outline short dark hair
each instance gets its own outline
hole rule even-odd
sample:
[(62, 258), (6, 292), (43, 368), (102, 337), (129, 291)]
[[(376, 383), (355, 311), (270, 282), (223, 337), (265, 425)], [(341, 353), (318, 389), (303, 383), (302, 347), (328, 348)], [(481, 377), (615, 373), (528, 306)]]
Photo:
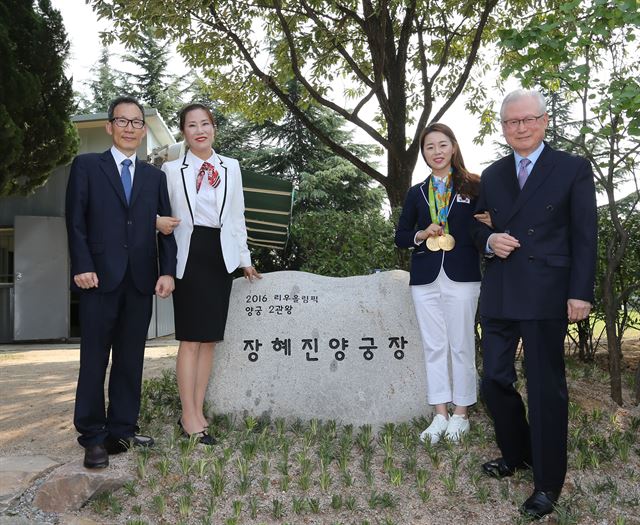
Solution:
[(116, 107), (121, 104), (133, 104), (137, 106), (140, 110), (144, 121), (144, 115), (145, 115), (143, 106), (137, 99), (131, 96), (125, 96), (127, 95), (117, 97), (110, 102), (108, 109), (108, 120), (111, 121), (114, 117), (114, 112)]
[(200, 103), (191, 103), (181, 108), (179, 112), (178, 111), (179, 127), (180, 131), (184, 131), (184, 127), (187, 114), (191, 111), (198, 109), (200, 109), (206, 112), (212, 124), (212, 125), (216, 125), (214, 116), (210, 108)]

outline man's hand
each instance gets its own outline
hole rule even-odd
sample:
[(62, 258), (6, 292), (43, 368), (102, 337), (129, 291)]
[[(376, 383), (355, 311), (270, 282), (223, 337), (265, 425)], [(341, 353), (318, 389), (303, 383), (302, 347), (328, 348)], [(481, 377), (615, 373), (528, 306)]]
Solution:
[(158, 280), (155, 288), (155, 292), (159, 297), (164, 298), (168, 297), (173, 291), (175, 287), (174, 280), (172, 276), (167, 275), (163, 275), (158, 278)]
[(98, 278), (96, 272), (88, 272), (86, 273), (78, 274), (73, 277), (74, 282), (79, 288), (83, 289), (98, 288)]
[(567, 311), (569, 322), (577, 322), (581, 320), (586, 319), (589, 315), (592, 306), (589, 302), (577, 299), (568, 299), (567, 304)]
[(180, 219), (174, 217), (168, 216), (158, 216), (156, 219), (156, 229), (165, 235), (171, 234), (181, 221)]
[(489, 246), (498, 257), (505, 259), (516, 249), (520, 247), (519, 241), (517, 239), (506, 233), (494, 233), (489, 236), (488, 241)]
[(244, 277), (247, 279), (252, 283), (254, 278), (261, 279), (262, 275), (252, 266), (248, 266), (250, 267), (243, 267)]

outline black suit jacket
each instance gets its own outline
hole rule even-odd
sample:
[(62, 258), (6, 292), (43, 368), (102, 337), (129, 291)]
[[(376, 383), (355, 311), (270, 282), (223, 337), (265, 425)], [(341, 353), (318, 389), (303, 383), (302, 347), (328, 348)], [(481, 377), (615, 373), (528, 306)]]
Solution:
[[(77, 156), (72, 163), (66, 197), (66, 217), (71, 263), (71, 276), (88, 272), (95, 272), (99, 278), (98, 293), (112, 291), (121, 283), (128, 265), (135, 286), (143, 294), (153, 294), (158, 276), (158, 265), (161, 275), (175, 276), (176, 264), (176, 243), (173, 235), (156, 234), (156, 215), (169, 216), (171, 212), (165, 174), (149, 164), (136, 160), (130, 204), (127, 204), (120, 176), (114, 158), (109, 150), (101, 154), (90, 153)], [(72, 289), (80, 291), (71, 278)]]
[(481, 176), (481, 189), (476, 211), (489, 211), (493, 224), (493, 231), (480, 223), (473, 224), (472, 232), (477, 248), (484, 253), (488, 237), (493, 232), (506, 232), (519, 240), (521, 246), (504, 259), (496, 257), (488, 259), (481, 289), (480, 312), (485, 317), (520, 320), (567, 318), (567, 299), (572, 298), (593, 302), (593, 295), (596, 261), (597, 223), (594, 182), (591, 165), (586, 159), (555, 150), (546, 144), (523, 189), (518, 186), (513, 153), (490, 165)]

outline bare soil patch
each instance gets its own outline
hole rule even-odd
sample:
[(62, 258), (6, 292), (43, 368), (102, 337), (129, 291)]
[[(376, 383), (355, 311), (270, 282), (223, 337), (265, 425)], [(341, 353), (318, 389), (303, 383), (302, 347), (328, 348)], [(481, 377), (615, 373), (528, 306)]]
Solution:
[[(79, 345), (52, 345), (50, 349), (40, 345), (23, 348), (17, 345), (0, 347), (0, 448), (2, 456), (13, 456), (43, 454), (63, 463), (82, 455), (82, 449), (76, 441), (77, 433), (73, 425), (73, 412), (77, 377), (79, 366)], [(157, 377), (164, 370), (174, 368), (177, 345), (165, 343), (161, 346), (148, 346), (145, 355), (144, 378)]]

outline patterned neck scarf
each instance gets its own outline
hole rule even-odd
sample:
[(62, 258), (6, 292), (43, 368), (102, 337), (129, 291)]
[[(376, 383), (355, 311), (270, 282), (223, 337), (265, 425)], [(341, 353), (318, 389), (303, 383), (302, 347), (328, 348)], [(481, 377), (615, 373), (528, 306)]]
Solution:
[(451, 197), (452, 189), (452, 174), (450, 171), (447, 176), (441, 179), (432, 175), (430, 180), (431, 180), (437, 213), (437, 222), (441, 225), (445, 225), (447, 222), (448, 208)]

